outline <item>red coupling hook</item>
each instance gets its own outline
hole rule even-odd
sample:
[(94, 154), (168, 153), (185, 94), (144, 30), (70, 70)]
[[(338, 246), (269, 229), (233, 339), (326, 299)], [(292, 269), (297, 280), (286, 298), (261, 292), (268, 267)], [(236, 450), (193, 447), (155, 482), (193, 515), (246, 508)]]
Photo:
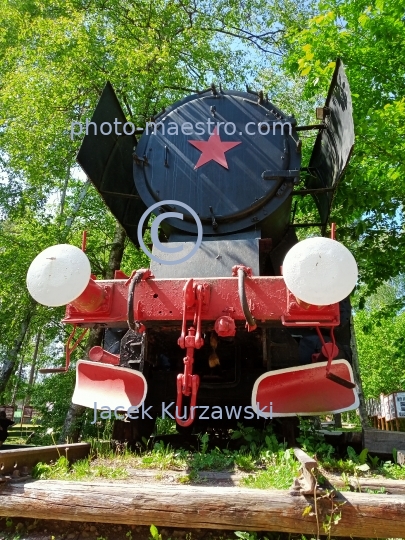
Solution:
[[(198, 375), (192, 375), (194, 359), (194, 352), (196, 345), (196, 331), (194, 327), (189, 327), (188, 334), (185, 339), (185, 345), (187, 352), (187, 356), (183, 359), (184, 365), (184, 373), (177, 376), (177, 390), (176, 415), (176, 421), (180, 426), (185, 427), (190, 426), (193, 422), (195, 418), (194, 412), (196, 407), (197, 394), (199, 389), (200, 379)], [(184, 419), (180, 414), (180, 412), (182, 407), (183, 395), (188, 397), (191, 396), (190, 403), (190, 415)]]
[(177, 379), (177, 392), (176, 413), (175, 415), (177, 424), (183, 427), (188, 427), (194, 422), (195, 416), (196, 402), (200, 379), (198, 375), (191, 375), (189, 381), (192, 381), (187, 386), (189, 390), (189, 395), (191, 394), (189, 414), (188, 419), (184, 413), (185, 419), (182, 415), (180, 417), (183, 397), (183, 391), (182, 391), (185, 386), (184, 379), (184, 374), (178, 374)]

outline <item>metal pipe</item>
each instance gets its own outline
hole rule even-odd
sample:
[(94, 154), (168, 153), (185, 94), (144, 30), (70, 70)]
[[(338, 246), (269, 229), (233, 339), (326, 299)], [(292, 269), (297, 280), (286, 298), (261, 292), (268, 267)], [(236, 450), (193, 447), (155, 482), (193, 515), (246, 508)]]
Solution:
[(139, 325), (137, 321), (135, 321), (134, 314), (133, 304), (134, 300), (134, 293), (136, 285), (140, 282), (145, 271), (144, 269), (140, 269), (134, 274), (131, 280), (128, 293), (127, 314), (127, 322), (130, 329), (137, 332)]
[(256, 329), (257, 325), (255, 320), (249, 308), (245, 290), (245, 280), (246, 274), (244, 268), (238, 267), (238, 292), (241, 305), (243, 312), (249, 327), (249, 331)]

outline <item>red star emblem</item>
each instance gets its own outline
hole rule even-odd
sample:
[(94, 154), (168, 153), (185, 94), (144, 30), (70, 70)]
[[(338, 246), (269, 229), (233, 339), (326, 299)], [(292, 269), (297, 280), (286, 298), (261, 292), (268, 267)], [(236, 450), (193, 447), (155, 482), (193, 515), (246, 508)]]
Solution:
[(207, 141), (191, 140), (187, 141), (202, 152), (194, 168), (195, 170), (211, 160), (215, 161), (227, 169), (229, 168), (227, 162), (225, 155), (225, 152), (242, 143), (240, 142), (225, 142), (221, 140), (216, 127), (215, 127), (213, 132)]

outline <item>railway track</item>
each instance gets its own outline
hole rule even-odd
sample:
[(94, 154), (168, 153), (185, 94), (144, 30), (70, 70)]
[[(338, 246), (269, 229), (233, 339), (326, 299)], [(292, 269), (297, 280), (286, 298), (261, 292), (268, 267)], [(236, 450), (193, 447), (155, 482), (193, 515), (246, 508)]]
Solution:
[(81, 443), (42, 447), (28, 447), (0, 450), (1, 483), (0, 488), (0, 517), (25, 518), (138, 526), (154, 524), (158, 526), (220, 530), (259, 530), (316, 534), (320, 524), (325, 523), (333, 508), (342, 515), (338, 525), (331, 531), (335, 537), (342, 536), (400, 538), (405, 528), (405, 482), (392, 482), (387, 494), (374, 494), (354, 492), (339, 492), (331, 483), (320, 488), (315, 480), (318, 463), (298, 448), (293, 449), (295, 456), (301, 465), (301, 477), (295, 481), (290, 490), (258, 490), (236, 487), (193, 485), (169, 485), (162, 482), (149, 482), (147, 478), (142, 481), (112, 482), (93, 481), (81, 482), (50, 480), (33, 480), (28, 473), (39, 461), (49, 463), (57, 460), (60, 455), (66, 455), (70, 462), (85, 458), (90, 453), (90, 444)]
[(89, 443), (73, 443), (71, 444), (65, 444), (48, 446), (32, 447), (20, 447), (12, 446), (12, 448), (3, 447), (0, 451), (0, 482), (7, 482), (12, 480), (23, 479), (29, 475), (33, 467), (40, 462), (49, 463), (55, 462), (61, 455), (66, 456), (70, 463), (78, 460), (83, 459), (89, 455), (91, 446)]

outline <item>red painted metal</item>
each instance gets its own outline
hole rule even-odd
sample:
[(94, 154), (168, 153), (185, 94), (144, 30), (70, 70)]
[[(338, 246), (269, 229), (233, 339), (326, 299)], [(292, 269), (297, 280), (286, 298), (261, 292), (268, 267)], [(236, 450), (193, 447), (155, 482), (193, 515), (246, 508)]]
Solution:
[(339, 351), (338, 347), (334, 344), (330, 342), (328, 342), (323, 345), (320, 353), (316, 353), (312, 354), (312, 362), (314, 363), (318, 362), (323, 361), (326, 359), (332, 358), (333, 359), (338, 357)]
[(320, 306), (310, 305), (299, 300), (287, 289), (287, 305), (286, 314), (281, 315), (282, 324), (288, 327), (300, 327), (304, 326), (321, 327), (334, 327), (340, 325), (340, 309), (338, 303), (327, 306)]
[(101, 346), (95, 346), (90, 349), (88, 355), (90, 360), (96, 362), (100, 362), (109, 364), (114, 365), (119, 365), (120, 360), (120, 356), (109, 352), (104, 350)]
[[(337, 387), (335, 383), (325, 377), (326, 362), (319, 363), (268, 372), (257, 379), (252, 392), (252, 407), (257, 413), (259, 407), (261, 416), (268, 417), (306, 415), (329, 413), (337, 413), (358, 407), (358, 397), (355, 388)], [(335, 360), (333, 364), (336, 375), (353, 383), (353, 374), (349, 363), (345, 360)]]
[(65, 347), (65, 356), (66, 362), (64, 368), (44, 368), (39, 370), (39, 372), (44, 374), (49, 373), (67, 372), (69, 368), (71, 355), (78, 346), (85, 336), (89, 329), (85, 328), (79, 335), (71, 348), (70, 344), (76, 333), (77, 325), (74, 325), (73, 329), (69, 337)]
[[(186, 356), (183, 360), (184, 364), (184, 373), (177, 376), (176, 422), (180, 425), (187, 428), (194, 420), (194, 407), (196, 406), (197, 394), (200, 382), (199, 376), (193, 373), (194, 353), (194, 349), (200, 349), (204, 344), (204, 340), (201, 334), (201, 318), (203, 302), (207, 298), (206, 294), (208, 290), (206, 284), (202, 284), (195, 286), (191, 278), (186, 283), (183, 290), (183, 316), (182, 331), (178, 343), (181, 348), (186, 348)], [(190, 403), (190, 413), (189, 417), (180, 415), (183, 400), (183, 396), (191, 396)], [(187, 336), (185, 336), (187, 320), (187, 312), (195, 306), (193, 317), (196, 330), (192, 325), (188, 330)]]
[(105, 303), (106, 299), (108, 293), (106, 288), (99, 284), (90, 277), (88, 285), (81, 295), (70, 304), (73, 308), (80, 312), (85, 312), (89, 313), (97, 311)]
[[(176, 412), (176, 422), (180, 425), (184, 427), (191, 425), (195, 417), (194, 412), (196, 404), (198, 390), (200, 382), (200, 379), (198, 375), (192, 373), (194, 360), (194, 349), (199, 347), (196, 346), (196, 332), (193, 326), (188, 329), (188, 334), (185, 339), (186, 356), (183, 360), (184, 364), (184, 373), (177, 376), (177, 389)], [(183, 396), (190, 396), (189, 414), (188, 418), (185, 413), (185, 418), (181, 415)]]
[(211, 161), (215, 161), (228, 170), (228, 166), (225, 154), (227, 151), (242, 143), (242, 141), (232, 142), (221, 141), (221, 139), (216, 126), (207, 141), (195, 140), (188, 140), (188, 142), (202, 152), (194, 168), (194, 170)]
[[(238, 280), (234, 276), (229, 278), (181, 279), (148, 279), (140, 281), (134, 292), (134, 308), (136, 312), (135, 318), (147, 326), (156, 321), (182, 321), (184, 313), (184, 286), (191, 281), (187, 311), (193, 308), (196, 298), (192, 291), (198, 285), (203, 285), (203, 301), (200, 320), (213, 322), (223, 315), (231, 316), (236, 321), (244, 321), (245, 317), (238, 297)], [(246, 293), (249, 300), (251, 311), (258, 324), (270, 321), (281, 320), (285, 326), (314, 326), (329, 327), (339, 325), (339, 304), (320, 307), (311, 305), (306, 310), (298, 304), (294, 296), (287, 289), (283, 277), (273, 277), (253, 276), (246, 281)], [(127, 320), (127, 303), (128, 289), (124, 280), (106, 281), (99, 280), (96, 285), (107, 288), (109, 301), (98, 311), (90, 312), (80, 311), (68, 306), (64, 322), (83, 326), (103, 323), (109, 326), (125, 325)]]
[(238, 272), (239, 269), (245, 270), (244, 271), (247, 277), (252, 277), (253, 273), (251, 268), (243, 265), (236, 265), (232, 267), (232, 276), (237, 278)]
[(223, 337), (233, 337), (236, 333), (236, 329), (235, 322), (232, 317), (228, 316), (220, 316), (215, 322), (214, 329), (218, 335), (218, 336)]
[[(236, 322), (246, 320), (239, 294), (237, 277), (197, 279), (155, 279), (147, 270), (133, 288), (133, 307), (134, 319), (146, 327), (166, 321), (178, 321), (181, 326), (181, 334), (178, 340), (179, 347), (187, 349), (184, 359), (184, 373), (178, 375), (177, 382), (176, 420), (180, 426), (189, 426), (193, 421), (200, 379), (193, 373), (194, 351), (203, 345), (202, 322), (214, 324), (215, 329), (221, 337), (235, 335)], [(332, 359), (336, 354), (333, 341), (332, 347), (324, 343), (323, 353), (329, 362), (311, 365), (318, 366), (315, 372), (309, 367), (273, 372), (268, 376), (272, 391), (275, 383), (287, 392), (291, 405), (290, 410), (278, 390), (276, 395), (286, 412), (308, 414), (317, 412), (321, 409), (352, 408), (355, 394), (353, 388), (352, 375), (341, 361), (333, 361), (333, 374), (331, 368)], [(287, 326), (300, 327), (325, 327), (331, 329), (340, 323), (339, 304), (319, 307), (300, 303), (287, 288), (282, 277), (252, 276), (249, 268), (244, 269), (249, 278), (245, 280), (245, 292), (251, 314), (259, 325), (278, 320)], [(100, 281), (96, 283), (95, 296), (100, 299), (100, 290), (104, 292), (102, 305), (92, 312), (77, 309), (77, 301), (67, 309), (65, 320), (81, 326), (91, 326), (97, 323), (102, 323), (108, 326), (122, 326), (127, 323), (129, 286), (132, 281), (132, 277), (128, 280)], [(94, 380), (101, 381), (106, 377), (103, 370), (106, 366), (110, 368), (109, 374), (114, 388), (111, 392), (118, 400), (118, 391), (114, 384), (120, 380), (122, 393), (123, 383), (120, 373), (114, 374), (114, 369), (120, 371), (124, 369), (103, 363), (94, 363), (93, 368), (93, 378), (88, 376), (88, 368), (84, 367), (86, 374), (78, 372), (80, 376), (78, 391), (87, 388), (90, 396), (94, 390)], [(189, 398), (189, 415), (182, 415), (183, 395)], [(90, 292), (86, 288), (85, 309), (92, 300)], [(98, 351), (96, 356), (104, 362), (108, 361), (105, 352)], [(103, 387), (98, 393), (106, 400), (110, 391)], [(308, 397), (314, 391), (315, 385), (321, 397), (312, 399)], [(300, 390), (297, 400), (290, 395), (296, 390), (298, 379)], [(113, 356), (109, 360), (116, 365), (118, 358)], [(341, 385), (340, 392), (336, 392), (336, 381)], [(263, 382), (265, 390), (268, 394), (269, 388)], [(193, 321), (188, 328), (187, 321)], [(85, 381), (82, 389), (80, 381)], [(238, 266), (233, 271), (238, 273)], [(341, 398), (334, 398), (337, 393)]]
[(129, 280), (129, 276), (125, 274), (122, 270), (115, 270), (114, 275), (114, 280), (121, 279)]
[(321, 354), (328, 360), (326, 368), (326, 378), (331, 380), (336, 383), (347, 388), (354, 388), (355, 384), (351, 381), (346, 378), (343, 378), (339, 375), (331, 372), (331, 367), (333, 358), (337, 356), (339, 352), (335, 342), (334, 331), (333, 327), (330, 329), (331, 343), (326, 343), (318, 326), (316, 329), (319, 337), (322, 344)]
[(77, 362), (76, 375), (76, 385), (72, 400), (75, 404), (100, 410), (101, 407), (108, 407), (113, 410), (119, 407), (119, 410), (126, 411), (131, 407), (139, 407), (143, 402), (146, 396), (147, 390), (147, 384), (143, 374), (136, 370), (83, 360)]

